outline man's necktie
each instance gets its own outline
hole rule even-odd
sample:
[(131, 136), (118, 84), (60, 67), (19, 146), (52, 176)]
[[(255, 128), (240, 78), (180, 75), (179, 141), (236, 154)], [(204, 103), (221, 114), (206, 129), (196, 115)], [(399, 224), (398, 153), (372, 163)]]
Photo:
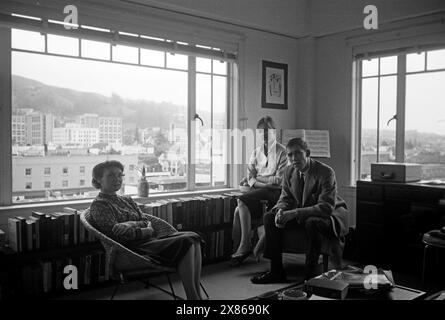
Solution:
[(268, 165), (268, 145), (264, 145), (264, 152), (266, 159), (266, 168)]
[(303, 199), (304, 183), (304, 174), (301, 172), (299, 172), (299, 184), (300, 200), (300, 205), (302, 208), (303, 204)]

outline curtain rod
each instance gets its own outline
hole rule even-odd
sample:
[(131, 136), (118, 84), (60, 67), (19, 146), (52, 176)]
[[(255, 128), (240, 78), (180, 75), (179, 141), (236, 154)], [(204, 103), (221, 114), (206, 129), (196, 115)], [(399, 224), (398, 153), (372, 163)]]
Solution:
[(170, 42), (120, 34), (116, 32), (107, 32), (81, 28), (67, 30), (63, 25), (45, 20), (34, 20), (0, 13), (0, 26), (11, 28), (25, 29), (31, 31), (37, 31), (43, 33), (47, 33), (70, 37), (79, 38), (97, 41), (105, 41), (114, 44), (132, 46), (136, 46), (141, 48), (161, 50), (181, 54), (192, 54), (196, 56), (227, 61), (237, 61), (237, 53), (220, 51), (187, 45), (175, 42)]

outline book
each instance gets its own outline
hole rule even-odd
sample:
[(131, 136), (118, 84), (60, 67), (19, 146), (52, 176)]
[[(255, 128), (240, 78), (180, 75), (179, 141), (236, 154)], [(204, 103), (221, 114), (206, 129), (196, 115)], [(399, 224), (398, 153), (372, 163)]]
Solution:
[(63, 210), (63, 212), (74, 215), (73, 216), (73, 244), (76, 245), (79, 243), (79, 231), (81, 222), (80, 221), (80, 216), (78, 210), (68, 207), (64, 207)]
[(182, 230), (183, 226), (182, 224), (183, 220), (183, 204), (181, 200), (177, 199), (172, 199), (173, 203), (172, 204), (172, 225), (178, 230)]
[(0, 248), (4, 247), (6, 243), (6, 234), (1, 228), (0, 230)]
[(8, 233), (9, 247), (13, 250), (17, 252), (21, 252), (21, 224), (19, 220), (15, 218), (9, 218), (8, 221)]
[(24, 222), (26, 223), (26, 227), (27, 237), (26, 235), (27, 243), (27, 250), (30, 251), (36, 250), (37, 245), (36, 244), (36, 221), (32, 219), (28, 219)]
[(56, 212), (58, 213), (53, 213), (51, 214), (52, 216), (57, 218), (58, 220), (57, 226), (59, 230), (58, 237), (58, 242), (60, 247), (65, 247), (69, 245), (69, 236), (70, 232), (69, 227), (70, 229), (69, 220), (69, 216), (62, 213)]
[(348, 284), (350, 290), (354, 290), (370, 292), (377, 292), (383, 290), (391, 289), (395, 284), (392, 274), (391, 270), (384, 270), (380, 268), (376, 269), (376, 273), (365, 273), (361, 268), (351, 267), (351, 265), (348, 269), (336, 271), (337, 270), (333, 270), (323, 274), (316, 278), (327, 279), (333, 281), (340, 281), (344, 282)]
[(35, 222), (35, 226), (34, 224), (35, 230), (33, 237), (35, 237), (34, 241), (34, 250), (40, 250), (40, 246), (41, 242), (40, 237), (40, 232), (42, 221), (38, 218), (31, 216), (30, 216), (28, 220), (36, 221)]
[(26, 218), (22, 216), (16, 216), (15, 218), (21, 222), (19, 222), (20, 228), (20, 251), (27, 251), (27, 235)]
[(40, 244), (39, 242), (40, 249), (44, 250), (48, 248), (50, 239), (49, 228), (50, 227), (49, 222), (48, 216), (44, 213), (35, 211), (33, 211), (31, 215), (31, 216), (36, 218), (39, 219), (39, 226)]

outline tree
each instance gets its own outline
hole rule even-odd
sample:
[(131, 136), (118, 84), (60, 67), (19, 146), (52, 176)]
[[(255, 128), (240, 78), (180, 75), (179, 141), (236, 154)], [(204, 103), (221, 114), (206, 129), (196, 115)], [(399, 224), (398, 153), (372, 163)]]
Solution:
[(414, 148), (414, 143), (410, 140), (408, 140), (406, 144), (406, 149), (407, 149), (409, 150)]

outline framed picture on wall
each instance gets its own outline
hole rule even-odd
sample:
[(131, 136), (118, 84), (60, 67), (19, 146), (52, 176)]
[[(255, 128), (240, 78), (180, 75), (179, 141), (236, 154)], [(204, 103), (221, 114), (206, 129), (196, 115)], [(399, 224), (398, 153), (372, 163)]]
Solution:
[(288, 84), (287, 75), (288, 69), (287, 64), (278, 63), (262, 60), (262, 108), (287, 109), (288, 100), (287, 95), (287, 88)]

